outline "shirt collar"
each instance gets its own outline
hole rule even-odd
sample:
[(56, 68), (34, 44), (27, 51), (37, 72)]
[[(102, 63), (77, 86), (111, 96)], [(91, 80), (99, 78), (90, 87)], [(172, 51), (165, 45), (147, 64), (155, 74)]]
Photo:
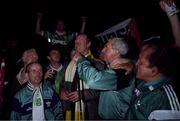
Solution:
[(146, 91), (147, 89), (151, 91), (165, 84), (169, 83), (172, 79), (173, 78), (162, 77), (164, 76), (160, 77), (160, 78), (156, 80), (152, 80), (144, 84), (143, 87)]
[(90, 50), (89, 50), (87, 54), (86, 53), (85, 58), (92, 60), (94, 58)]
[(60, 32), (56, 30), (55, 32), (60, 36), (65, 35), (65, 31)]
[(29, 89), (34, 92), (37, 88), (41, 88), (39, 89), (42, 90), (42, 84), (41, 82), (39, 87), (34, 87), (29, 80), (27, 84), (28, 89)]
[(56, 69), (53, 67), (52, 66), (51, 64), (50, 67), (50, 68), (58, 72), (63, 68), (62, 63), (58, 69)]
[(170, 83), (170, 82), (172, 79), (173, 78), (162, 77), (161, 78), (156, 80), (152, 80), (148, 82), (144, 82), (143, 80), (137, 80), (138, 84), (137, 88), (134, 89), (134, 92), (136, 96), (138, 96), (143, 92), (149, 91), (153, 91), (153, 90), (158, 88), (159, 87), (160, 87), (165, 84)]

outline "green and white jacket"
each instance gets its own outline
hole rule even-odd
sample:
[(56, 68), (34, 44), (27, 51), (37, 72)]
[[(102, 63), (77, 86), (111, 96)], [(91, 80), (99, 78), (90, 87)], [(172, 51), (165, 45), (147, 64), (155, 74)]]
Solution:
[(166, 117), (166, 121), (168, 119), (174, 119), (178, 118), (175, 116), (180, 110), (180, 105), (178, 99), (174, 90), (171, 84), (171, 79), (163, 77), (160, 78), (162, 79), (157, 80), (153, 80), (149, 82), (145, 83), (140, 83), (134, 91), (134, 93), (131, 101), (131, 105), (127, 114), (127, 118), (129, 119), (138, 120), (136, 119), (145, 120), (150, 119), (148, 120), (157, 119), (164, 120), (165, 115), (163, 115), (163, 113), (157, 117), (156, 113), (158, 113), (163, 112), (169, 110), (167, 111), (176, 112), (170, 117)]
[[(17, 93), (13, 98), (12, 103), (11, 117), (9, 118), (12, 120), (32, 120), (32, 112), (33, 98), (34, 92), (32, 87), (30, 87), (32, 86), (28, 84), (18, 92)], [(41, 91), (43, 101), (44, 109), (45, 120), (63, 120), (63, 114), (62, 105), (60, 101), (59, 97), (55, 91), (50, 87), (49, 88), (48, 84), (44, 83), (42, 86)]]
[(79, 76), (81, 80), (85, 81), (85, 82), (89, 87), (90, 89), (105, 90), (116, 90), (117, 88), (117, 77), (115, 71), (109, 68), (108, 68), (104, 70), (99, 71), (99, 70), (92, 66), (91, 65), (90, 61), (88, 61), (84, 58), (80, 58), (78, 61), (77, 65), (78, 71)]

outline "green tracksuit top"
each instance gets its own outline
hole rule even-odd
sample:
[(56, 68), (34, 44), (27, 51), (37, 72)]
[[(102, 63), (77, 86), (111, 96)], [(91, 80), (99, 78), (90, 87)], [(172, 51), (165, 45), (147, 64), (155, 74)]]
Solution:
[(157, 80), (153, 80), (149, 82), (145, 83), (143, 82), (139, 84), (138, 85), (136, 89), (135, 87), (134, 93), (132, 98), (130, 107), (127, 113), (127, 117), (125, 118), (132, 120), (130, 119), (136, 120), (138, 119), (143, 120), (147, 120), (149, 116), (153, 111), (160, 110), (180, 110), (180, 108), (178, 100), (176, 95), (172, 87), (171, 83), (171, 79), (170, 79), (163, 77), (161, 79)]
[(78, 61), (77, 66), (78, 72), (80, 79), (82, 79), (89, 87), (89, 88), (93, 89), (102, 90), (116, 90), (117, 88), (117, 77), (115, 72), (111, 69), (107, 69), (99, 71), (99, 70), (92, 66), (91, 65), (90, 61), (88, 61), (84, 58), (80, 58)]

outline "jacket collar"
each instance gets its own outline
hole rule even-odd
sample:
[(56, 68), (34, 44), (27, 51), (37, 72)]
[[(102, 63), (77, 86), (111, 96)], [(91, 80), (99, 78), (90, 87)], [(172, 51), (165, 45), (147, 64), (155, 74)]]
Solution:
[(140, 83), (138, 87), (137, 88), (136, 87), (134, 91), (136, 95), (137, 96), (138, 96), (142, 93), (141, 92), (153, 91), (153, 90), (163, 86), (164, 85), (165, 85), (171, 82), (172, 80), (172, 78), (162, 77), (161, 78), (156, 80), (152, 80), (148, 82), (145, 83), (145, 82)]
[(39, 88), (40, 88), (41, 92), (42, 90), (42, 82), (39, 87), (34, 87), (30, 82), (31, 81), (28, 81), (27, 86), (28, 89), (34, 92)]

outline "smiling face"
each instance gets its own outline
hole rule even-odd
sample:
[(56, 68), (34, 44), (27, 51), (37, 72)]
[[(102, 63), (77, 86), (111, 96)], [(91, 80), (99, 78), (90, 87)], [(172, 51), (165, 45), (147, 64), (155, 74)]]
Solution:
[(88, 39), (87, 35), (83, 34), (79, 35), (78, 35), (75, 40), (75, 50), (84, 55), (87, 54), (90, 48), (91, 43)]
[(23, 53), (23, 55), (22, 59), (25, 65), (26, 65), (33, 62), (37, 62), (38, 60), (38, 54), (37, 54), (35, 49), (30, 49), (26, 51)]
[(58, 20), (56, 27), (56, 28), (59, 32), (64, 31), (65, 25), (63, 20)]
[(111, 41), (109, 41), (104, 47), (101, 52), (101, 53), (103, 60), (107, 63), (111, 63), (116, 57), (120, 57), (119, 56), (118, 52), (114, 49), (113, 49)]
[(155, 67), (150, 66), (150, 64), (149, 59), (153, 51), (153, 50), (152, 48), (144, 47), (143, 47), (139, 55), (139, 58), (137, 64), (137, 70), (136, 77), (139, 79), (141, 79), (145, 81), (149, 81), (153, 80), (158, 73), (157, 68)]
[(58, 63), (60, 62), (61, 55), (59, 51), (57, 50), (51, 50), (49, 54), (48, 58), (52, 64), (53, 62)]
[(36, 63), (33, 63), (29, 65), (27, 69), (28, 69), (27, 72), (28, 70), (28, 74), (29, 80), (33, 86), (37, 87), (37, 85), (38, 87), (41, 82), (43, 74), (42, 67), (40, 64)]

